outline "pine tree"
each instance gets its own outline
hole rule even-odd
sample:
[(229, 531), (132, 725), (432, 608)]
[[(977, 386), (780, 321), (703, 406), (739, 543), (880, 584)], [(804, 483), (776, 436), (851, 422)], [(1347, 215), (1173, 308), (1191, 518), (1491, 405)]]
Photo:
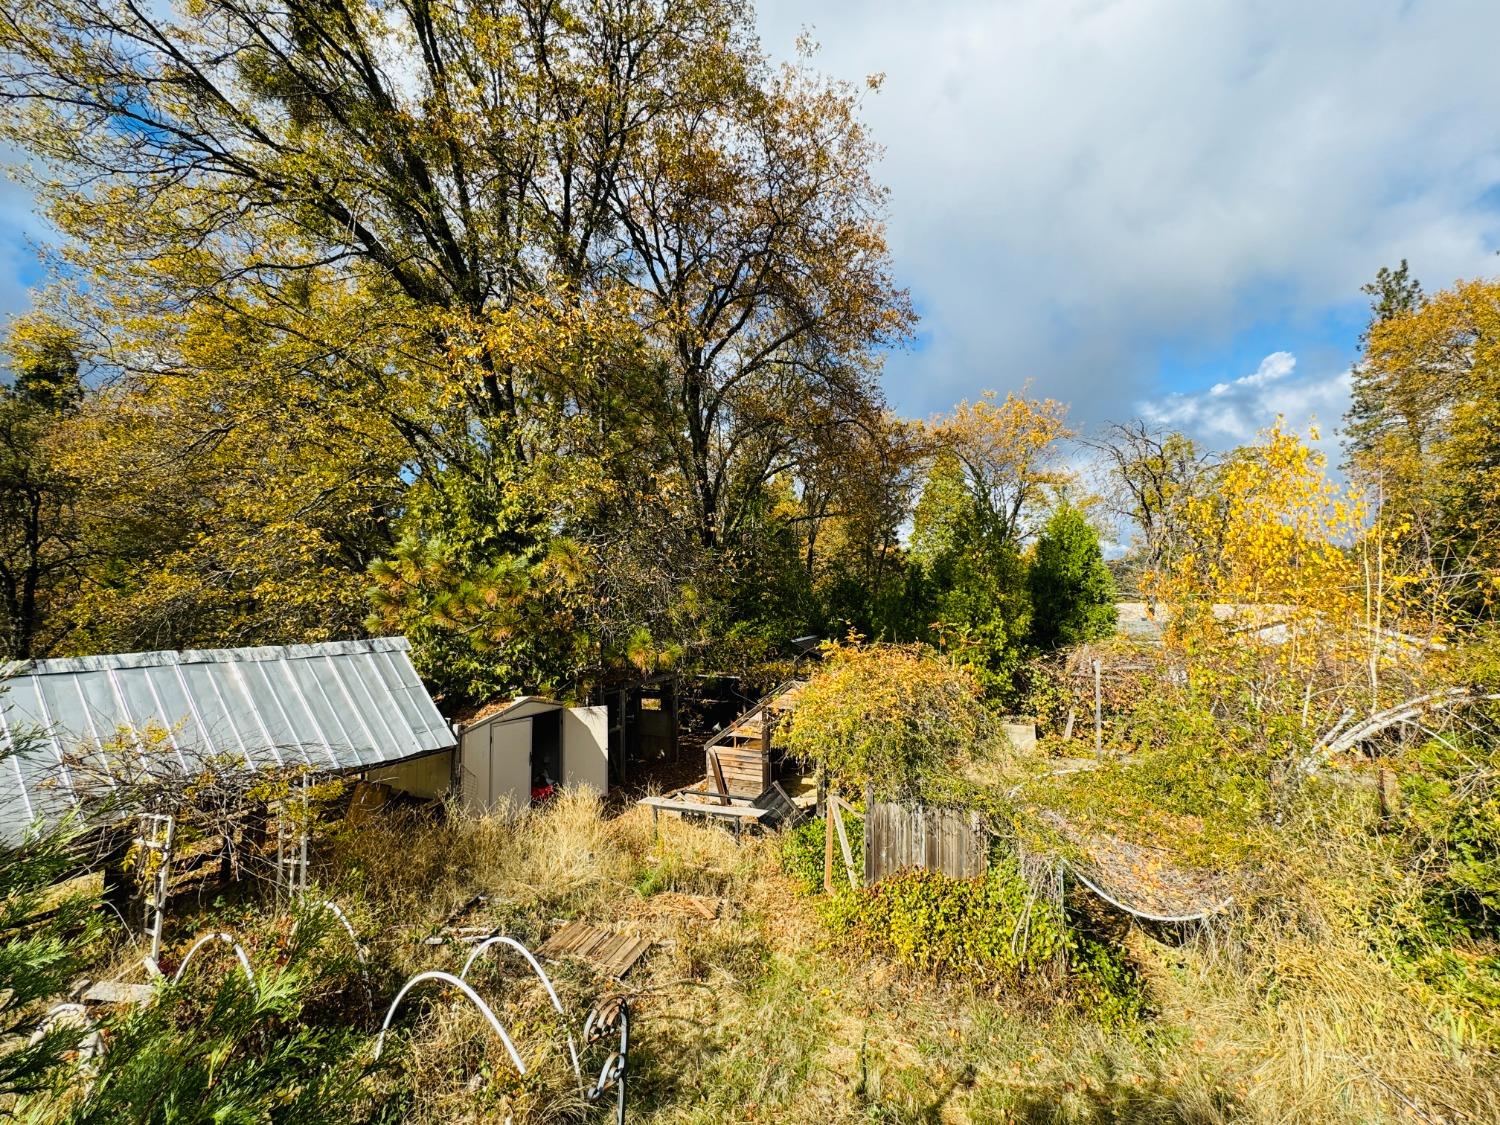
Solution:
[(1081, 643), (1110, 634), (1116, 625), (1115, 583), (1104, 561), (1097, 533), (1082, 512), (1065, 502), (1051, 515), (1039, 538), (1029, 577), (1033, 604), (1033, 640), (1043, 648)]
[(82, 951), (95, 932), (97, 918), (85, 896), (69, 896), (54, 902), (53, 887), (78, 868), (81, 831), (78, 823), (70, 820), (47, 826), (32, 824), (16, 842), (0, 841), (0, 1100), (47, 1089), (84, 1034), (76, 1024), (60, 1021), (33, 1039), (34, 1032), (41, 1026), (50, 1000), (64, 995), (80, 968)]

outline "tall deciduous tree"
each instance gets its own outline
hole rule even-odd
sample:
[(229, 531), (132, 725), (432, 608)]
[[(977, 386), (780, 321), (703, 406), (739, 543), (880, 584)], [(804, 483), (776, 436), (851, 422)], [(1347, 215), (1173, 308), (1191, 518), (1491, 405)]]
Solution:
[(1163, 573), (1171, 568), (1174, 559), (1190, 547), (1187, 508), (1194, 497), (1213, 487), (1215, 455), (1201, 449), (1193, 439), (1179, 432), (1159, 432), (1140, 420), (1109, 425), (1102, 436), (1086, 443), (1101, 456), (1107, 480), (1104, 497), (1115, 515), (1134, 524), (1141, 531), (1132, 555), (1145, 573)]
[(1072, 435), (1065, 422), (1066, 406), (1051, 400), (1034, 400), (1010, 394), (1000, 401), (992, 392), (928, 423), (927, 430), (935, 451), (913, 522), (912, 552), (922, 569), (921, 594), (930, 611), (930, 635), (969, 666), (993, 698), (1012, 701), (1031, 632), (1031, 603), (1022, 551), (1051, 495), (1071, 478), (1061, 466), (1061, 441)]
[(1061, 442), (1074, 435), (1066, 424), (1067, 406), (1052, 400), (1029, 399), (1009, 392), (1002, 401), (988, 391), (977, 402), (961, 402), (950, 415), (937, 418), (929, 426), (934, 441), (949, 452), (963, 471), (964, 482), (987, 537), (1016, 546), (1035, 531), (1035, 523), (1050, 499), (1050, 493), (1069, 479), (1067, 471), (1060, 466)]
[(1500, 423), (1500, 280), (1467, 281), (1425, 299), (1410, 287), (1377, 301), (1364, 356), (1356, 371), (1356, 410), (1349, 429), (1351, 469), (1380, 507), (1384, 524), (1408, 527), (1408, 552), (1417, 551), (1419, 563), (1460, 594), (1472, 612), (1482, 612), (1494, 604), (1500, 552), (1495, 545), (1500, 529), (1500, 452), (1495, 439)]
[[(4, 132), (48, 169), (33, 182), (65, 235), (76, 300), (109, 340), (120, 416), (151, 414), (172, 430), (177, 468), (191, 478), (207, 450), (244, 451), (226, 435), (278, 434), (267, 456), (327, 469), (313, 474), (246, 473), (237, 495), (276, 497), (268, 512), (246, 512), (245, 528), (303, 531), (306, 513), (324, 513), (288, 579), (326, 580), (340, 621), (361, 566), (482, 494), (499, 497), (485, 527), (442, 526), (453, 582), (471, 587), (490, 569), (540, 565), (554, 534), (581, 546), (596, 567), (635, 557), (643, 535), (663, 543), (664, 574), (602, 574), (595, 605), (623, 612), (716, 566), (730, 577), (756, 545), (766, 486), (837, 456), (848, 430), (880, 412), (873, 354), (909, 331), (910, 307), (891, 281), (882, 225), (884, 193), (868, 174), (876, 152), (857, 119), (858, 91), (819, 79), (804, 65), (773, 70), (755, 45), (749, 11), (733, 0), (456, 4), (233, 0), (144, 8), (127, 0), (22, 1), (0, 12)], [(181, 561), (238, 589), (244, 570), (212, 558), (223, 538), (203, 529)], [(253, 375), (272, 389), (248, 406), (230, 351), (259, 356)], [(341, 431), (376, 435), (365, 462), (351, 460)], [(230, 327), (222, 349), (199, 329), (219, 318)], [(229, 380), (222, 410), (208, 410), (215, 380)], [(174, 379), (204, 392), (181, 410)], [(632, 636), (637, 622), (603, 622), (611, 636)], [(145, 447), (120, 462), (149, 463)]]

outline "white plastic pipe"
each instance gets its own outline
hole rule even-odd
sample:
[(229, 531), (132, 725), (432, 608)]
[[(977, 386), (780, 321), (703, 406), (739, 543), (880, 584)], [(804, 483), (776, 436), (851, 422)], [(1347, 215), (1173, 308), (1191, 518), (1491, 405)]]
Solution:
[(252, 967), (246, 952), (231, 934), (219, 932), (206, 934), (200, 937), (189, 949), (173, 978), (174, 985), (180, 982), (187, 967), (198, 950), (207, 943), (218, 940), (231, 946), (252, 988), (255, 988), (255, 979)]
[(495, 935), (484, 940), (471, 952), (459, 974), (460, 979), (466, 980), (468, 972), (477, 958), (487, 949), (495, 945), (506, 945), (518, 952), (524, 957), (545, 988), (555, 1009), (563, 1018), (571, 1060), (577, 1079), (582, 1082), (580, 1061), (574, 1036), (566, 1026), (567, 1014), (550, 980), (535, 957), (524, 945), (507, 935)]
[(523, 1060), (500, 1022), (491, 1009), (467, 982), (446, 972), (430, 970), (416, 974), (405, 983), (390, 1006), (375, 1045), (374, 1058), (378, 1061), (383, 1050), (383, 1041), (395, 1014), (406, 995), (415, 986), (426, 981), (434, 980), (454, 986), (473, 1003), (487, 1020), (506, 1048), (518, 1072), (524, 1076), (527, 1072)]

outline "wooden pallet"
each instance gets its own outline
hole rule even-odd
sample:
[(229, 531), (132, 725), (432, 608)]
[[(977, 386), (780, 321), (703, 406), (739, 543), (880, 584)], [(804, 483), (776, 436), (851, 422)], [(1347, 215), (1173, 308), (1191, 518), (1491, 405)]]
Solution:
[(623, 977), (651, 947), (652, 942), (625, 934), (618, 934), (578, 921), (568, 923), (555, 933), (540, 947), (539, 952), (548, 959), (557, 959), (567, 956), (575, 956), (590, 962), (606, 974), (618, 978)]

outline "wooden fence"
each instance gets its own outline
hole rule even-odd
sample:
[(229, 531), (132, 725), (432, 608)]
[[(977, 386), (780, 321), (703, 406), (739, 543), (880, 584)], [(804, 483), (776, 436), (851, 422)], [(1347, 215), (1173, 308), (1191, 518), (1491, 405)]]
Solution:
[(864, 844), (865, 885), (869, 887), (888, 875), (909, 867), (923, 868), (961, 879), (983, 875), (988, 865), (988, 835), (982, 830), (978, 812), (887, 803), (870, 803), (865, 817)]

